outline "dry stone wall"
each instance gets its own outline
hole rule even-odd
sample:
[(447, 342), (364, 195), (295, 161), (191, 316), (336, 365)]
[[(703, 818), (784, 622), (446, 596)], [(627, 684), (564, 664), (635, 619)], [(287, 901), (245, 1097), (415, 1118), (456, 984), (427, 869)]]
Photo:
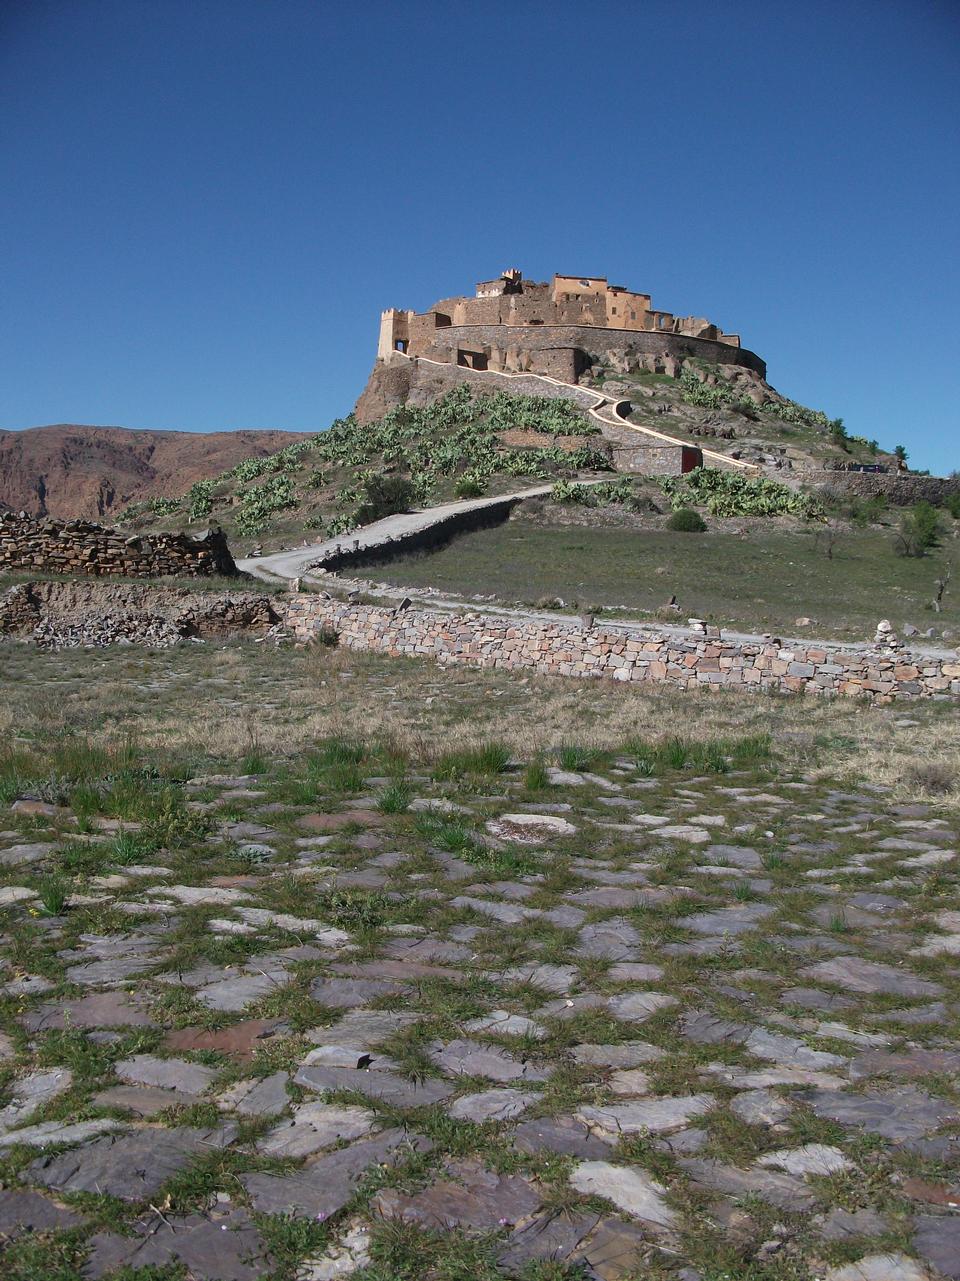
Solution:
[(960, 477), (941, 477), (923, 476), (900, 472), (882, 473), (825, 470), (803, 473), (803, 479), (822, 487), (861, 497), (885, 496), (894, 505), (907, 506), (923, 500), (939, 505), (952, 496), (960, 495)]
[(750, 642), (668, 632), (664, 629), (629, 630), (469, 614), (461, 615), (350, 604), (309, 595), (289, 597), (284, 614), (285, 626), (301, 644), (327, 634), (349, 649), (432, 658), (444, 663), (531, 671), (575, 678), (607, 678), (627, 682), (657, 681), (684, 688), (728, 688), (823, 695), (865, 696), (877, 700), (960, 696), (960, 659), (944, 654), (933, 656), (888, 646), (873, 648), (808, 643), (786, 646), (777, 640)]
[(75, 575), (140, 577), (234, 575), (238, 573), (222, 531), (209, 529), (203, 537), (196, 539), (179, 533), (127, 536), (121, 531), (82, 521), (60, 522), (48, 519), (32, 519), (23, 514), (4, 513), (0, 518), (0, 570), (51, 573)]

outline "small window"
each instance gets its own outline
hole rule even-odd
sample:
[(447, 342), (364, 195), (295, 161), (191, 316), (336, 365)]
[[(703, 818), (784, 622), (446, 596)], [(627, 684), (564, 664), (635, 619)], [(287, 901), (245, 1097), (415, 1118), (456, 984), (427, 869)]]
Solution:
[(614, 307), (612, 309), (612, 314), (615, 315), (617, 314), (617, 309), (618, 308)]

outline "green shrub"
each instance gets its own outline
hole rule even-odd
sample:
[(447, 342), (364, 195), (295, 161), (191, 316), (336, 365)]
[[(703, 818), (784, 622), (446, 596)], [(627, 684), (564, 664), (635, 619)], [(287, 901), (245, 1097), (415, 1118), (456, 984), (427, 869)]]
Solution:
[(475, 477), (467, 475), (461, 478), (457, 483), (455, 487), (455, 493), (458, 498), (465, 499), (478, 498), (484, 494), (486, 487), (485, 483), (481, 480)]
[(895, 549), (899, 555), (921, 558), (937, 545), (942, 531), (940, 515), (935, 507), (927, 501), (920, 501), (912, 510), (901, 517), (900, 526), (895, 538)]
[(694, 532), (701, 533), (706, 531), (707, 527), (700, 514), (691, 508), (682, 507), (675, 510), (668, 519), (666, 523), (667, 529), (677, 532)]
[(387, 516), (409, 510), (415, 499), (415, 487), (412, 481), (404, 477), (375, 474), (366, 477), (363, 483), (363, 500), (357, 508), (354, 515), (356, 524), (362, 525), (371, 523)]

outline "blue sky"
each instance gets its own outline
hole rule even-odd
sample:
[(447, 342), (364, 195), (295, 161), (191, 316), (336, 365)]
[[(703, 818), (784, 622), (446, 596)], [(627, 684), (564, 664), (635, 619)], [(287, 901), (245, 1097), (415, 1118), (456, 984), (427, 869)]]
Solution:
[(709, 316), (767, 359), (770, 379), (783, 393), (845, 419), (849, 431), (908, 448), (913, 465), (943, 472), (960, 466), (957, 426), (960, 185), (958, 158), (960, 7), (954, 0), (730, 0), (725, 4), (663, 0), (487, 0), (471, 7), (424, 0), (338, 4), (283, 0), (1, 0), (0, 18), (0, 428), (69, 422), (207, 431), (243, 427), (322, 428), (353, 405), (374, 359), (379, 311), (388, 306), (423, 308), (513, 264), (537, 280), (558, 272), (601, 274), (650, 294), (661, 309)]

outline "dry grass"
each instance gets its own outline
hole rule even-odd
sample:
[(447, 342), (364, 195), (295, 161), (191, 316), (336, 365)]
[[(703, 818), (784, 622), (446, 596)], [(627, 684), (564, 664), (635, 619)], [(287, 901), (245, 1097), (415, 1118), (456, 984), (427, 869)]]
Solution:
[(844, 700), (634, 688), (438, 666), (430, 662), (351, 653), (343, 650), (276, 651), (260, 645), (191, 645), (168, 651), (112, 650), (47, 653), (8, 643), (0, 648), (0, 731), (7, 742), (75, 735), (106, 746), (132, 740), (161, 753), (239, 758), (257, 752), (273, 757), (294, 757), (321, 738), (339, 733), (392, 744), (419, 762), (495, 739), (525, 759), (562, 744), (609, 748), (636, 738), (654, 740), (674, 733), (696, 740), (768, 733), (785, 768), (883, 785), (901, 799), (933, 799), (941, 805), (960, 809), (960, 795), (952, 782), (960, 776), (960, 722), (952, 703), (919, 702), (880, 707)]

